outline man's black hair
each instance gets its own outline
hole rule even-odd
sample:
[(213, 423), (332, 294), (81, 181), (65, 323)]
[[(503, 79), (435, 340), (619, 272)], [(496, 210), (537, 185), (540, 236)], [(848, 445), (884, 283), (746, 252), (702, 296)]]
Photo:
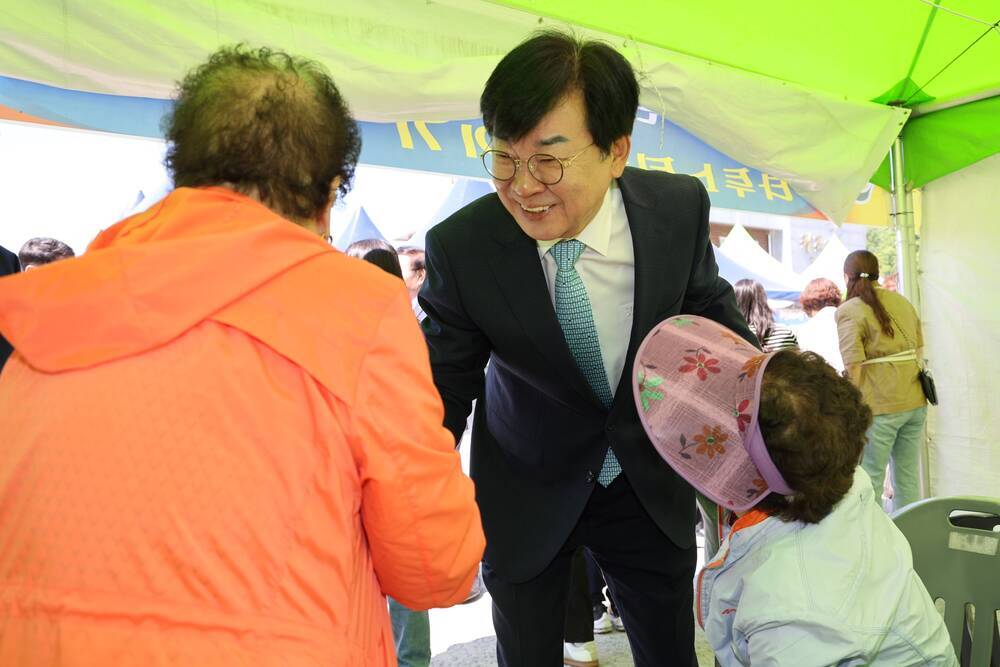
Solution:
[(22, 246), (18, 254), (19, 263), (22, 269), (30, 264), (37, 265), (49, 264), (60, 259), (73, 258), (75, 254), (72, 248), (65, 243), (56, 239), (44, 237), (37, 237), (29, 240)]
[(545, 31), (536, 34), (513, 49), (499, 63), (489, 78), (480, 99), (480, 108), (487, 132), (493, 137), (514, 143), (529, 133), (566, 95), (578, 90), (583, 93), (587, 126), (595, 145), (606, 155), (617, 138), (631, 134), (638, 106), (639, 87), (631, 65), (620, 53), (606, 43), (582, 39), (557, 31)]
[(393, 246), (380, 239), (365, 239), (351, 243), (344, 251), (347, 255), (374, 264), (388, 273), (402, 279), (403, 275), (397, 252)]

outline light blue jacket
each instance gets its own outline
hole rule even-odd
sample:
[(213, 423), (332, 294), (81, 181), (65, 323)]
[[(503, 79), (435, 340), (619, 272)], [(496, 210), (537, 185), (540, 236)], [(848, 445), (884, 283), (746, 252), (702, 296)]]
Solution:
[(819, 524), (788, 523), (753, 510), (739, 519), (715, 558), (699, 575), (697, 589), (697, 616), (721, 665), (785, 666), (876, 665), (899, 667), (922, 665), (957, 667), (958, 663), (942, 619), (913, 568), (909, 544), (875, 500), (871, 481), (861, 468), (857, 468), (851, 490)]

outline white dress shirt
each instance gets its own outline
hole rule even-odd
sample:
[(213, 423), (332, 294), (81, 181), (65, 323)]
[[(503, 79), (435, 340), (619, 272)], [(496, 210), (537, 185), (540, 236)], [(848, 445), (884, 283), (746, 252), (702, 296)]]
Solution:
[[(616, 391), (623, 369), (632, 327), (635, 283), (634, 252), (630, 229), (621, 193), (616, 183), (612, 182), (600, 208), (591, 221), (576, 237), (585, 247), (575, 267), (585, 286), (590, 300), (606, 373), (612, 394)], [(548, 251), (558, 240), (536, 242), (553, 305), (555, 298), (555, 279), (558, 265)]]

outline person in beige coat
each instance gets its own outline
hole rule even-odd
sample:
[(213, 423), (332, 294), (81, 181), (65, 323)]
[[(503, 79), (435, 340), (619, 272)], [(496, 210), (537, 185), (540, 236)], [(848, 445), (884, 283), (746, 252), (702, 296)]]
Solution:
[(844, 266), (848, 299), (837, 309), (836, 316), (840, 349), (847, 376), (861, 391), (874, 416), (864, 452), (862, 466), (871, 478), (877, 497), (881, 496), (887, 462), (891, 464), (895, 490), (895, 510), (920, 499), (919, 456), (926, 416), (926, 400), (917, 376), (923, 345), (923, 334), (919, 318), (914, 308), (904, 296), (878, 287), (879, 268), (877, 258), (871, 252), (860, 250), (847, 255)]

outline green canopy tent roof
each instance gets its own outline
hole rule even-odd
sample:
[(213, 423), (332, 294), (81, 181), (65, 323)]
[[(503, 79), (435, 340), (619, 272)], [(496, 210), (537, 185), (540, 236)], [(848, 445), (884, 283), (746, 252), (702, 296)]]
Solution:
[(983, 39), (943, 73), (938, 72), (1000, 19), (1000, 7), (995, 0), (945, 0), (939, 4), (922, 0), (840, 0), (828, 3), (774, 0), (765, 4), (717, 0), (711, 3), (646, 1), (616, 3), (612, 9), (605, 3), (574, 0), (499, 0), (499, 4), (507, 5), (694, 56), (839, 95), (868, 100), (887, 101), (912, 95), (916, 85), (924, 88), (912, 100), (918, 103), (961, 99), (991, 89), (1000, 92), (1000, 36), (995, 33)]
[[(842, 0), (827, 3), (778, 0), (762, 4), (723, 0), (714, 2), (627, 2), (615, 4), (613, 10), (605, 3), (574, 0), (498, 0), (502, 4), (595, 29), (846, 98), (907, 107), (916, 112), (902, 132), (907, 149), (907, 179), (915, 188), (1000, 151), (1000, 5), (994, 0)], [(888, 189), (889, 166), (884, 162), (874, 181)]]

